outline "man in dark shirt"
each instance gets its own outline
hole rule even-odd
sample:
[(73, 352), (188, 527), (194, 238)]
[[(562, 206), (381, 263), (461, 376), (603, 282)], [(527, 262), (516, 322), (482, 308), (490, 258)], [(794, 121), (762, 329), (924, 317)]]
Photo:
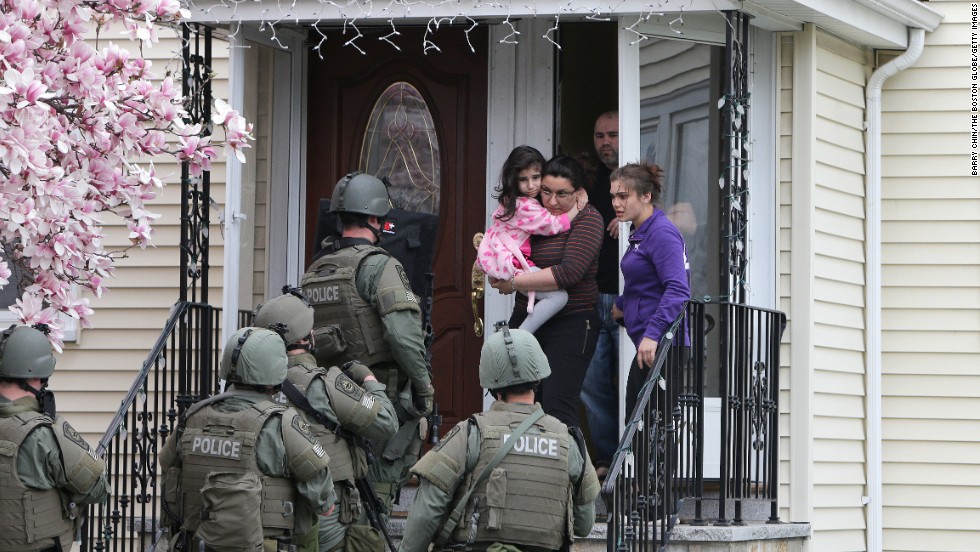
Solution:
[(596, 170), (593, 187), (589, 194), (589, 201), (601, 214), (606, 227), (599, 255), (596, 279), (599, 294), (596, 307), (601, 320), (596, 350), (586, 374), (580, 398), (585, 406), (592, 441), (595, 451), (595, 464), (600, 477), (604, 475), (618, 443), (618, 326), (611, 316), (611, 309), (618, 295), (619, 287), (619, 225), (612, 206), (610, 191), (610, 173), (619, 166), (619, 120), (617, 111), (608, 111), (600, 115), (595, 122), (593, 138), (596, 151), (600, 162)]

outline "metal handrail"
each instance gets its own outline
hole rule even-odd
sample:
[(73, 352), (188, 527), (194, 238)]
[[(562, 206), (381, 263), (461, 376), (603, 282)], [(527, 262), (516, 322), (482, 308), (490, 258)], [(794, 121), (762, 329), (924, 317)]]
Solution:
[[(608, 510), (608, 550), (665, 550), (673, 526), (680, 521), (682, 501), (692, 499), (694, 510), (686, 513), (685, 522), (697, 525), (709, 523), (703, 512), (703, 501), (718, 501), (718, 514), (709, 521), (719, 525), (744, 524), (743, 505), (749, 501), (768, 501), (770, 508), (768, 523), (778, 523), (778, 393), (779, 349), (786, 318), (783, 312), (735, 303), (725, 298), (707, 297), (689, 300), (660, 343), (655, 361), (641, 389), (601, 491)], [(704, 374), (708, 365), (718, 370), (721, 401), (721, 422), (718, 497), (707, 497), (704, 488), (705, 412)], [(721, 307), (718, 346), (709, 346), (705, 336), (714, 326), (707, 306)], [(731, 500), (735, 507), (730, 518), (725, 505)]]
[(96, 449), (98, 454), (106, 457), (107, 475), (113, 489), (106, 503), (90, 505), (81, 532), (83, 552), (126, 549), (131, 551), (148, 549), (152, 544), (160, 524), (158, 454), (178, 419), (191, 404), (218, 391), (217, 367), (219, 363), (220, 309), (201, 303), (178, 300), (172, 308), (161, 332)]
[(113, 438), (122, 430), (126, 416), (130, 408), (139, 394), (146, 394), (146, 379), (155, 360), (161, 356), (180, 318), (188, 309), (189, 305), (206, 306), (199, 303), (191, 303), (187, 301), (178, 301), (171, 309), (166, 322), (157, 340), (142, 364), (140, 372), (135, 376), (134, 381), (96, 448), (96, 456), (103, 457)]
[(657, 549), (665, 548), (672, 522), (669, 518), (674, 509), (669, 507), (669, 483), (668, 454), (670, 442), (666, 434), (667, 423), (663, 411), (650, 408), (650, 402), (660, 397), (652, 392), (658, 388), (667, 361), (686, 316), (686, 309), (669, 327), (658, 348), (654, 363), (640, 391), (638, 399), (602, 486), (601, 493), (607, 507), (607, 543), (609, 551), (628, 550), (650, 543)]

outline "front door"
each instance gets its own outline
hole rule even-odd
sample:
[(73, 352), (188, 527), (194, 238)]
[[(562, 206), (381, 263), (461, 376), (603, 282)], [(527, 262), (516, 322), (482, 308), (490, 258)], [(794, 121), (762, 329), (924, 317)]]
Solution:
[[(311, 260), (319, 199), (329, 198), (338, 179), (353, 169), (390, 177), (394, 207), (439, 214), (439, 226), (434, 264), (434, 279), (432, 367), (437, 403), (444, 418), (443, 431), (483, 407), (478, 377), (479, 354), (484, 340), (474, 333), (469, 271), (476, 257), (471, 237), (484, 229), (485, 213), (487, 86), (487, 35), (482, 25), (467, 34), (464, 27), (444, 27), (434, 36), (426, 36), (424, 28), (398, 27), (399, 35), (390, 37), (400, 51), (381, 38), (391, 33), (391, 28), (360, 28), (361, 37), (350, 45), (331, 37), (309, 60), (309, 119), (307, 176), (306, 265)], [(438, 48), (423, 52), (423, 41)]]

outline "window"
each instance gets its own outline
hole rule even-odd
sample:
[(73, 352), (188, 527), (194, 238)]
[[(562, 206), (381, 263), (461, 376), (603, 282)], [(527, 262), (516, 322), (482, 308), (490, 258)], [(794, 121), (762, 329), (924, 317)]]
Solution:
[(391, 184), (390, 192), (393, 205), (403, 210), (435, 214), (439, 212), (441, 166), (440, 161), (440, 148), (431, 113), (422, 95), (414, 86), (406, 82), (396, 82), (388, 87), (380, 96), (373, 109), (365, 134), (361, 151), (360, 170), (366, 173), (388, 178)]

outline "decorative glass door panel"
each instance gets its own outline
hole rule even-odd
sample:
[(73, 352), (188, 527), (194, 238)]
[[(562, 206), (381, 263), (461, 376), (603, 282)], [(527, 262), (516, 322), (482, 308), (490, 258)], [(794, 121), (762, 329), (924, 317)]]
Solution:
[(359, 166), (361, 171), (380, 177), (387, 177), (391, 185), (390, 192), (394, 206), (404, 210), (438, 214), (440, 194), (440, 148), (433, 119), (427, 104), (418, 90), (408, 82), (396, 82), (385, 90), (374, 105), (364, 137)]

